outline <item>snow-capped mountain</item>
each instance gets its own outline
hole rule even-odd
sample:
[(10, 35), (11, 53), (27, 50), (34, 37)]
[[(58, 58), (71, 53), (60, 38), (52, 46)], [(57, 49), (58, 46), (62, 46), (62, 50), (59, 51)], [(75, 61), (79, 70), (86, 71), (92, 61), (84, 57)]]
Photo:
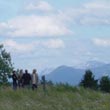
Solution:
[(41, 77), (42, 75), (46, 75), (50, 73), (55, 69), (53, 68), (46, 68), (44, 69), (40, 72)]
[(95, 76), (95, 78), (100, 79), (102, 76), (108, 74), (106, 75), (110, 75), (110, 64), (101, 63), (99, 62), (91, 61), (86, 64), (88, 65), (85, 65), (85, 68), (79, 68), (81, 69), (72, 67), (64, 66), (60, 66), (55, 69), (46, 75), (46, 79), (49, 80), (51, 80), (56, 83), (56, 82), (59, 83), (59, 82), (72, 84), (74, 85), (78, 85), (81, 80), (82, 79), (84, 74), (85, 74), (85, 70), (90, 69), (93, 73)]
[(76, 68), (87, 69), (97, 68), (102, 66), (106, 65), (106, 63), (97, 61), (87, 61), (89, 62), (79, 64)]

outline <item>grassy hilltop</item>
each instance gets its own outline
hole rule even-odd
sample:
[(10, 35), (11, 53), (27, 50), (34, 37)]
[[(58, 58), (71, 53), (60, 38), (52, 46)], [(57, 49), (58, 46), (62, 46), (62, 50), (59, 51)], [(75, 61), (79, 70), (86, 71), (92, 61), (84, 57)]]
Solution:
[(86, 90), (82, 88), (75, 88), (62, 86), (58, 86), (56, 87), (48, 87), (46, 92), (45, 94), (40, 86), (37, 91), (27, 90), (20, 90), (14, 91), (10, 88), (4, 88), (0, 89), (0, 110), (110, 110), (110, 94), (106, 94), (104, 93), (98, 92), (91, 90)]

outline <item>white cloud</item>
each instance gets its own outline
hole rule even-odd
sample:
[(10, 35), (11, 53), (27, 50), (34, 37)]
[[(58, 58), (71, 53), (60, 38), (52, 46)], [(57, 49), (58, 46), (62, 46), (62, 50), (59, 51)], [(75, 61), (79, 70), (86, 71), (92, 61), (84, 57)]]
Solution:
[(53, 7), (47, 2), (43, 1), (39, 1), (36, 3), (31, 3), (25, 7), (26, 10), (31, 11), (36, 10), (46, 12), (54, 10), (53, 9)]
[(6, 40), (1, 43), (3, 43), (5, 47), (7, 47), (9, 51), (14, 52), (21, 53), (24, 52), (22, 53), (29, 52), (30, 52), (34, 50), (35, 48), (34, 47), (34, 43), (26, 44), (22, 44), (18, 43), (15, 41), (11, 39), (7, 40)]
[(44, 42), (42, 43), (44, 47), (56, 49), (59, 48), (63, 48), (64, 46), (64, 42), (60, 39), (51, 39), (46, 42)]
[(110, 17), (109, 19), (110, 13), (109, 14), (110, 8), (110, 2), (106, 1), (103, 1), (99, 0), (101, 1), (97, 1), (86, 3), (84, 4), (81, 10), (83, 10), (83, 12), (81, 16), (83, 17), (80, 19), (80, 23), (83, 24), (88, 24), (93, 25), (91, 24), (95, 25), (93, 24), (98, 25), (110, 25)]
[(96, 10), (100, 9), (102, 10), (103, 9), (110, 9), (110, 2), (106, 1), (102, 1), (101, 0), (97, 1), (91, 2), (84, 4), (84, 8), (85, 7), (88, 9), (98, 9)]
[(106, 18), (100, 19), (101, 18), (91, 17), (84, 17), (81, 21), (80, 19), (80, 23), (83, 25), (87, 24), (92, 25), (100, 25), (98, 24), (105, 25), (110, 25), (110, 20)]
[(10, 51), (14, 53), (29, 53), (35, 51), (35, 50), (40, 48), (41, 50), (41, 48), (50, 49), (57, 49), (64, 48), (64, 42), (60, 39), (52, 39), (40, 41), (36, 41), (28, 43), (19, 43), (16, 41), (11, 39), (7, 39), (9, 40), (6, 40), (0, 43), (2, 44)]
[[(46, 14), (42, 15), (35, 14), (34, 12), (30, 15), (19, 16), (10, 20), (9, 20), (6, 22), (1, 22), (0, 25), (0, 35), (4, 36), (13, 37), (46, 37), (46, 36), (50, 37), (54, 37), (67, 35), (73, 33), (70, 29), (71, 28), (68, 28), (70, 24), (72, 25), (73, 23), (85, 25), (110, 25), (110, 12), (109, 14), (110, 8), (110, 3), (102, 1), (95, 1), (93, 2), (89, 2), (81, 5), (81, 7), (74, 8), (63, 10), (62, 11), (57, 9), (55, 14), (54, 11), (53, 11), (47, 15)], [(51, 11), (52, 7), (48, 2), (40, 1), (36, 3), (38, 4), (37, 5), (32, 2), (30, 6), (30, 8), (27, 6), (30, 10), (33, 9), (46, 8)]]
[(93, 38), (93, 43), (98, 46), (106, 47), (110, 47), (110, 39), (99, 38), (95, 38), (94, 40)]
[(88, 25), (110, 25), (110, 12), (109, 14), (110, 10), (110, 2), (106, 1), (98, 0), (96, 1), (94, 1), (86, 2), (80, 5), (82, 6), (78, 7), (75, 8), (73, 7), (71, 8), (66, 10), (65, 13), (66, 16), (72, 20), (70, 21), (77, 24)]
[(68, 34), (72, 33), (71, 32), (67, 27), (63, 21), (61, 21), (60, 17), (52, 15), (48, 16), (40, 16), (36, 15), (32, 15), (30, 16), (20, 16), (10, 20), (8, 22), (0, 23), (0, 34), (4, 34), (5, 36), (18, 37), (36, 37), (34, 36), (38, 37), (47, 36), (51, 37), (53, 36), (57, 37), (55, 36), (60, 36)]

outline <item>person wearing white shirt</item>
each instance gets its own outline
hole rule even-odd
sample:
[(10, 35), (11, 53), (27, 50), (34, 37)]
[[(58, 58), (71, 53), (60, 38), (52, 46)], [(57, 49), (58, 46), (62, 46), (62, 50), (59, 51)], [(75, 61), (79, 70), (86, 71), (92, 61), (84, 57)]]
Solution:
[(32, 89), (33, 91), (36, 87), (37, 90), (38, 84), (38, 74), (36, 69), (34, 69), (32, 75)]

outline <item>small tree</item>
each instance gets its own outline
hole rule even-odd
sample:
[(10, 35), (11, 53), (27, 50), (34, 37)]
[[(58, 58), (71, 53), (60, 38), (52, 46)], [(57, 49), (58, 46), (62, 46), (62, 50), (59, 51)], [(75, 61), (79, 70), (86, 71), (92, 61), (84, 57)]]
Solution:
[(107, 76), (103, 76), (100, 81), (100, 89), (101, 91), (110, 92), (110, 78)]
[(94, 76), (91, 70), (86, 70), (85, 74), (81, 82), (80, 81), (80, 85), (86, 88), (97, 89), (98, 87), (98, 80), (95, 80)]
[(11, 61), (11, 57), (9, 53), (7, 52), (6, 51), (3, 46), (4, 45), (0, 45), (0, 84), (6, 84), (8, 81), (8, 76), (9, 76), (13, 69)]

